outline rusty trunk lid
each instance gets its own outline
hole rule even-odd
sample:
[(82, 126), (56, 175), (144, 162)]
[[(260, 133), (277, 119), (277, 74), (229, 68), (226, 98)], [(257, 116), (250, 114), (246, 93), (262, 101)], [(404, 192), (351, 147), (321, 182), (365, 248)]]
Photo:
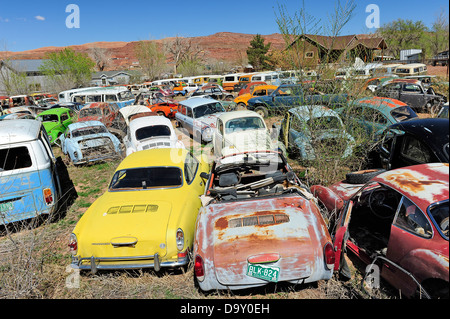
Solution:
[(307, 200), (297, 196), (255, 200), (213, 205), (215, 212), (213, 244), (214, 248), (214, 267), (218, 281), (224, 285), (241, 285), (262, 283), (260, 279), (246, 275), (249, 263), (273, 267), (280, 269), (278, 281), (288, 281), (307, 277), (312, 273), (317, 258), (321, 258), (317, 249), (320, 245), (317, 237), (320, 232), (315, 229), (317, 223)]

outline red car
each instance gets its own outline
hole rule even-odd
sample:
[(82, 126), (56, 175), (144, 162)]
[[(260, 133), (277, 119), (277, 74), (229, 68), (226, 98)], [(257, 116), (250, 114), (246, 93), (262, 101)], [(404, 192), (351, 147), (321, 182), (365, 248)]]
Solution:
[(169, 101), (164, 101), (159, 103), (151, 104), (151, 106), (148, 102), (147, 106), (151, 111), (160, 114), (158, 115), (163, 115), (168, 118), (174, 118), (176, 113), (178, 110), (178, 103)]
[[(335, 270), (340, 269), (343, 274), (348, 271), (343, 252), (350, 251), (366, 264), (376, 265), (382, 278), (395, 288), (400, 290), (402, 296), (411, 297), (421, 296), (431, 298), (449, 298), (449, 292), (449, 163), (435, 163), (410, 166), (383, 172), (367, 171), (363, 174), (354, 173), (347, 176), (348, 180), (336, 184), (328, 188), (317, 185), (311, 187), (311, 191), (328, 210), (335, 213), (336, 219), (330, 214), (330, 232), (334, 240), (333, 245), (336, 252)], [(370, 174), (375, 175), (365, 182), (362, 177)], [(354, 184), (353, 180), (361, 184)]]
[(238, 94), (238, 96), (248, 93), (251, 93), (253, 90), (253, 88), (259, 85), (267, 85), (267, 83), (263, 81), (256, 81), (245, 84), (242, 88), (241, 88)]
[(96, 103), (91, 103), (83, 107), (80, 111), (78, 115), (78, 122), (96, 120), (102, 122), (108, 129), (112, 133), (120, 138), (124, 137), (126, 133), (126, 124), (124, 119), (122, 115), (119, 111), (119, 107), (115, 103), (95, 102)]

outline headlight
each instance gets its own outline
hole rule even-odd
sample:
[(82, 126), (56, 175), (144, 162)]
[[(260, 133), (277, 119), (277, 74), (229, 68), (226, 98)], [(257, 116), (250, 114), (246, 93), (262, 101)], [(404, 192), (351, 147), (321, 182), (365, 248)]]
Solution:
[(69, 240), (69, 244), (68, 245), (70, 249), (70, 251), (72, 255), (76, 255), (77, 253), (78, 246), (77, 242), (77, 238), (75, 234), (72, 233), (70, 236)]
[(182, 229), (180, 228), (179, 228), (176, 233), (176, 242), (177, 248), (180, 252), (183, 249), (184, 245), (184, 233)]
[(203, 140), (210, 140), (212, 139), (213, 131), (211, 127), (209, 127), (205, 128), (202, 132), (202, 136)]

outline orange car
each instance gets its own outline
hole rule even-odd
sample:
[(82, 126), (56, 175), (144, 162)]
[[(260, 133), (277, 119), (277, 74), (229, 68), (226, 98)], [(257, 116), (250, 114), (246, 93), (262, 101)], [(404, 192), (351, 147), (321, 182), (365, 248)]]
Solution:
[(240, 90), (238, 94), (238, 96), (248, 93), (250, 93), (252, 90), (253, 92), (254, 87), (258, 85), (267, 85), (267, 83), (263, 81), (253, 81), (255, 82), (250, 82), (244, 85)]
[(273, 91), (277, 89), (277, 86), (273, 85), (256, 85), (258, 86), (254, 86), (253, 90), (251, 93), (247, 93), (240, 95), (234, 99), (234, 101), (237, 105), (238, 108), (246, 108), (247, 106), (247, 101), (252, 98), (256, 96), (261, 96), (270, 95)]

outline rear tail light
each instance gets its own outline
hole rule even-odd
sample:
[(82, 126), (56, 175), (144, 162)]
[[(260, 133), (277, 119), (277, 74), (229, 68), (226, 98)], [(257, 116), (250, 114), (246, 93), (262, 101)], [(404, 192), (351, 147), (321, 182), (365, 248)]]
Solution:
[(184, 245), (184, 234), (182, 229), (180, 228), (179, 228), (176, 233), (176, 242), (177, 248), (180, 252), (183, 249)]
[(77, 239), (76, 235), (72, 233), (70, 236), (69, 240), (69, 244), (68, 244), (70, 251), (72, 255), (76, 255), (78, 247), (77, 240)]
[(46, 188), (43, 190), (43, 194), (46, 204), (49, 205), (53, 204), (53, 199), (52, 192), (50, 188)]
[(335, 253), (332, 244), (328, 242), (324, 247), (324, 257), (327, 268), (331, 270), (332, 269), (334, 268), (335, 260)]
[(204, 268), (203, 259), (198, 255), (196, 255), (195, 259), (194, 268), (194, 272), (197, 279), (197, 280), (202, 281), (204, 280)]

